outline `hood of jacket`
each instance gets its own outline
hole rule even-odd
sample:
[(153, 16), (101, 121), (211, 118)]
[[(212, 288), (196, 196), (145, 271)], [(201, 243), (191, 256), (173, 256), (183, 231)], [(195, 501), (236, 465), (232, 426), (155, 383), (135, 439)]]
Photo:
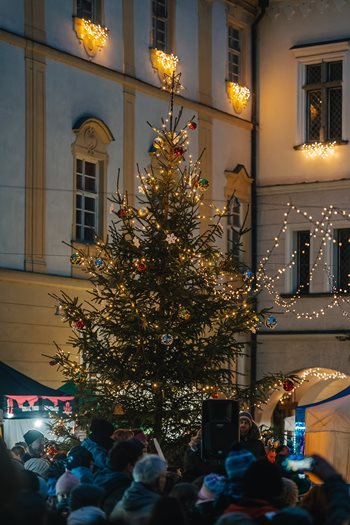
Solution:
[(144, 508), (146, 508), (152, 505), (160, 498), (160, 494), (157, 493), (149, 489), (144, 485), (142, 483), (133, 481), (130, 487), (126, 491), (122, 499), (118, 504), (117, 507), (121, 508), (128, 512), (138, 511)]

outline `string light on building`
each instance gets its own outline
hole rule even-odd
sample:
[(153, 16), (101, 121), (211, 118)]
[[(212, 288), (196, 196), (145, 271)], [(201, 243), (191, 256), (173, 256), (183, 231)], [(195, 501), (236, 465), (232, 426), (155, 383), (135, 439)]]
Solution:
[(334, 155), (336, 142), (328, 142), (324, 143), (320, 142), (315, 142), (311, 144), (304, 144), (301, 148), (307, 158), (313, 159), (316, 158), (320, 158), (324, 159)]

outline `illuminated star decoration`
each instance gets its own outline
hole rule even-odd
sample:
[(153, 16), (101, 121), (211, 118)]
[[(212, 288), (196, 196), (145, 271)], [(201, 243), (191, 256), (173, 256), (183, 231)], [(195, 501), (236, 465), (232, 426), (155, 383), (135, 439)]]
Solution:
[(136, 237), (134, 237), (133, 242), (134, 246), (138, 248), (140, 247), (140, 240)]

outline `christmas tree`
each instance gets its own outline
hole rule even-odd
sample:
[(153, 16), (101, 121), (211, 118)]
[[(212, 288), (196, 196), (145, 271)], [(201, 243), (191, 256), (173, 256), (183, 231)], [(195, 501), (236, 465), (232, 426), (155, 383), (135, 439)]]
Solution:
[(155, 134), (152, 166), (139, 174), (139, 190), (138, 207), (133, 207), (128, 200), (128, 195), (119, 188), (113, 199), (115, 217), (106, 243), (98, 239), (96, 257), (88, 257), (82, 252), (74, 252), (71, 257), (72, 264), (78, 264), (89, 273), (92, 286), (90, 302), (81, 302), (64, 294), (55, 297), (64, 313), (64, 320), (74, 328), (70, 342), (81, 355), (81, 364), (58, 348), (50, 364), (60, 366), (66, 376), (77, 384), (80, 410), (90, 417), (96, 414), (114, 419), (119, 425), (147, 429), (166, 448), (175, 443), (194, 428), (200, 419), (202, 400), (216, 393), (225, 397), (259, 401), (265, 396), (262, 385), (271, 385), (279, 379), (272, 376), (250, 388), (239, 388), (232, 372), (236, 358), (246, 353), (248, 337), (241, 337), (255, 330), (262, 317), (255, 312), (251, 273), (240, 266), (233, 255), (223, 253), (217, 246), (223, 233), (222, 221), (227, 219), (229, 206), (219, 210), (208, 204), (212, 218), (204, 232), (201, 223), (203, 197), (210, 182), (201, 175), (200, 160), (194, 161), (188, 155), (190, 134), (195, 132), (197, 125), (193, 118), (181, 126), (182, 109), (174, 113), (174, 97), (179, 85), (179, 77), (173, 74), (170, 84), (170, 105), (167, 118), (157, 127), (151, 126)]

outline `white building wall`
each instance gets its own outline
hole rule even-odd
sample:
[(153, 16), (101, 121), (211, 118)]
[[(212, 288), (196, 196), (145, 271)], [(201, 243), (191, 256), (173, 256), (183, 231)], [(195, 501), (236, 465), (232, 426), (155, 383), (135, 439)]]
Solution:
[(24, 80), (24, 58), (22, 50), (1, 42), (0, 47), (0, 101), (1, 124), (0, 131), (1, 136), (0, 143), (1, 172), (0, 183), (0, 208), (1, 212), (0, 231), (1, 244), (0, 251), (0, 259), (1, 265), (14, 269), (23, 269), (24, 249), (24, 177), (25, 141)]
[[(260, 23), (259, 44), (259, 68), (258, 191), (258, 261), (262, 259), (272, 247), (284, 220), (284, 213), (288, 211), (287, 202), (291, 203), (314, 218), (320, 217), (323, 209), (331, 204), (345, 210), (349, 210), (350, 188), (350, 174), (349, 169), (350, 145), (336, 146), (335, 156), (325, 159), (306, 159), (303, 153), (292, 148), (300, 143), (298, 115), (298, 97), (303, 95), (298, 78), (298, 62), (290, 48), (298, 45), (331, 41), (348, 37), (348, 22), (350, 15), (350, 3), (329, 2), (327, 12), (321, 13), (318, 5), (307, 14), (300, 9), (287, 10), (292, 2), (272, 1), (266, 15)], [(340, 335), (348, 333), (350, 326), (349, 319), (343, 316), (339, 308), (328, 308), (331, 301), (330, 286), (321, 260), (310, 287), (310, 294), (298, 300), (295, 308), (298, 312), (317, 312), (323, 307), (326, 315), (311, 319), (299, 318), (294, 314), (286, 314), (284, 308), (276, 304), (270, 295), (263, 293), (259, 298), (259, 308), (271, 307), (278, 320), (277, 327), (273, 330), (263, 327), (258, 335), (258, 377), (270, 372), (282, 371), (287, 373), (312, 367), (323, 367), (350, 374), (348, 357), (349, 343), (338, 339)], [(292, 213), (288, 219), (288, 230), (281, 238), (267, 265), (267, 273), (272, 276), (287, 262), (293, 229), (307, 229), (311, 223), (301, 214)], [(350, 140), (348, 123), (350, 118), (349, 86), (350, 63), (347, 51), (344, 58), (343, 102), (343, 140)], [(290, 292), (290, 271), (275, 281), (276, 289), (281, 293)], [(333, 219), (333, 227), (350, 227), (350, 222), (344, 223), (338, 216)], [(315, 240), (311, 238), (311, 264), (315, 261), (317, 249)], [(330, 253), (333, 248), (329, 242), (326, 248), (326, 261), (330, 261)], [(277, 10), (281, 16), (275, 17)], [(306, 1), (304, 7), (311, 3)]]

